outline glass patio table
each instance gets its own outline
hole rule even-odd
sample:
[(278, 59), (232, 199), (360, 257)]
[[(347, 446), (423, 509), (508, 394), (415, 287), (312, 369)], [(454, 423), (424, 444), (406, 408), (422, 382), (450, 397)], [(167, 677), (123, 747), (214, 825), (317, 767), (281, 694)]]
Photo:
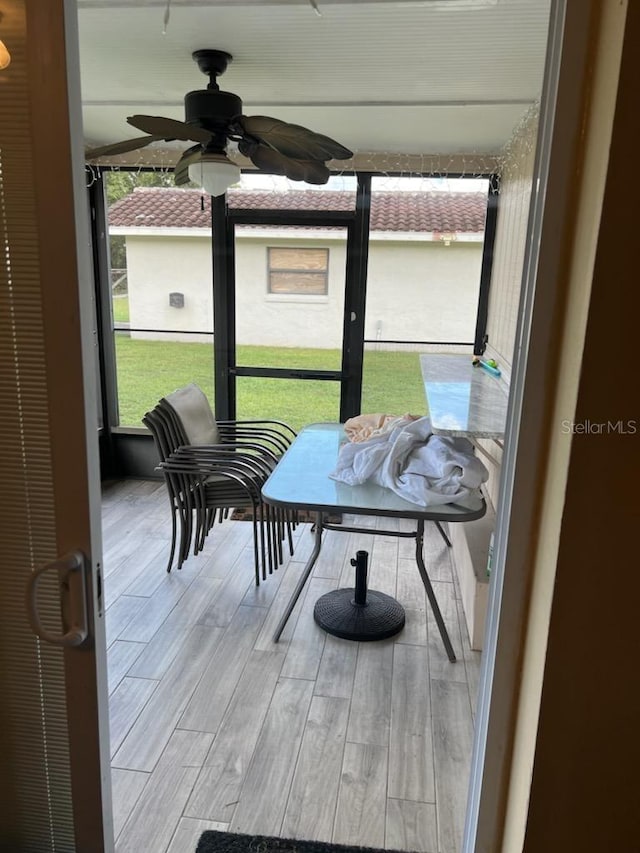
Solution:
[(416, 539), (415, 553), (416, 563), (449, 660), (455, 661), (455, 654), (423, 559), (424, 526), (426, 520), (435, 522), (449, 547), (450, 543), (441, 526), (441, 522), (465, 522), (480, 518), (486, 513), (486, 504), (479, 491), (470, 508), (452, 504), (445, 504), (423, 508), (400, 497), (388, 488), (372, 483), (350, 486), (331, 479), (329, 475), (335, 470), (340, 446), (348, 441), (342, 425), (337, 423), (316, 423), (303, 427), (263, 486), (262, 493), (265, 502), (273, 506), (290, 509), (302, 509), (316, 513), (314, 548), (285, 610), (274, 635), (274, 643), (278, 641), (320, 553), (324, 529), (342, 532), (371, 532), (371, 528), (334, 524), (324, 520), (324, 515), (331, 513), (342, 513), (412, 519), (417, 523), (414, 531), (390, 531), (376, 529), (374, 534)]

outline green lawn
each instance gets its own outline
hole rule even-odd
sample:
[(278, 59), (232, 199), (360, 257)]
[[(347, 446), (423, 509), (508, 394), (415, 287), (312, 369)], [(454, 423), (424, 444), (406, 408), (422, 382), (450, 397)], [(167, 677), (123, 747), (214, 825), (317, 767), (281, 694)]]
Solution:
[[(123, 335), (116, 335), (116, 345), (121, 426), (140, 426), (142, 415), (156, 404), (160, 397), (189, 382), (196, 382), (213, 402), (213, 352), (210, 344), (135, 340)], [(284, 420), (297, 430), (306, 423), (337, 420), (339, 415), (339, 382), (266, 379), (240, 376), (237, 380), (238, 409), (237, 414), (240, 419), (269, 418)], [(425, 414), (426, 408), (418, 353), (376, 352), (365, 353), (362, 412), (373, 412)], [(317, 367), (338, 367), (340, 363), (339, 351), (315, 350), (295, 350), (291, 348), (238, 347), (238, 364), (250, 365)]]
[(112, 301), (113, 303), (113, 318), (115, 323), (124, 323), (129, 322), (129, 301), (128, 296), (114, 296)]

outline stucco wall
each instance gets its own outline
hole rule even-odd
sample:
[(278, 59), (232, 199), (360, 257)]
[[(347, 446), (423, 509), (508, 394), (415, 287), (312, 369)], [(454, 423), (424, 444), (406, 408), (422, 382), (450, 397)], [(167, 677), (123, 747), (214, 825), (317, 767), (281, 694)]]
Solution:
[(392, 340), (473, 341), (476, 321), (482, 254), (482, 242), (453, 242), (448, 246), (441, 242), (427, 241), (405, 242), (372, 240), (370, 247), (365, 332), (367, 338)]
[[(344, 272), (346, 260), (346, 238), (329, 240), (325, 237), (315, 240), (308, 236), (297, 241), (290, 238), (266, 238), (260, 237), (238, 238), (236, 245), (236, 332), (238, 344), (248, 344), (319, 348), (340, 348), (342, 335), (342, 317), (344, 301)], [(267, 247), (288, 246), (292, 245), (302, 247), (329, 247), (328, 274), (328, 294), (324, 296), (273, 294), (267, 292), (268, 266)]]
[[(239, 235), (236, 252), (237, 339), (239, 344), (339, 348), (342, 335), (346, 249), (346, 239), (308, 233), (299, 238)], [(456, 241), (448, 246), (429, 240), (372, 239), (370, 248), (367, 301), (366, 336), (371, 339), (455, 341), (471, 341), (474, 334), (483, 243)], [(131, 327), (176, 330), (210, 330), (212, 313), (210, 241), (206, 235), (190, 237), (132, 234), (127, 236), (127, 253)], [(274, 295), (267, 292), (267, 247), (288, 245), (328, 246), (329, 250), (329, 280), (327, 296)], [(169, 292), (184, 293), (184, 308), (169, 307)], [(195, 340), (194, 336), (183, 337), (175, 331), (170, 335), (154, 335), (163, 338)]]
[[(212, 264), (210, 240), (205, 237), (162, 237), (137, 234), (126, 238), (126, 243), (129, 292), (130, 324), (132, 329), (139, 328), (203, 331), (213, 331), (212, 285)], [(152, 333), (148, 334), (132, 333), (132, 336), (168, 340), (211, 340), (211, 336), (178, 335), (175, 331), (172, 335)], [(169, 295), (172, 291), (184, 294), (184, 308), (169, 307)]]

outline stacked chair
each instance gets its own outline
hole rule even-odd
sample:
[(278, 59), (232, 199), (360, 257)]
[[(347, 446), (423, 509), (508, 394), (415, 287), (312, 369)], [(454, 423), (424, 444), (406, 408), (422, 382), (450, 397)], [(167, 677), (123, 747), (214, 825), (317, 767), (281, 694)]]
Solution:
[(252, 515), (256, 585), (283, 562), (283, 540), (288, 539), (289, 552), (293, 554), (292, 530), (296, 523), (296, 515), (269, 506), (262, 501), (260, 489), (297, 433), (288, 425), (278, 421), (216, 421), (206, 396), (194, 382), (164, 397), (142, 420), (152, 433), (160, 459), (159, 469), (163, 472), (170, 500), (172, 523), (172, 539), (167, 571), (171, 570), (177, 546), (177, 567), (181, 568), (193, 546), (194, 556), (203, 549), (206, 538), (217, 520), (222, 521), (232, 508), (251, 508)]

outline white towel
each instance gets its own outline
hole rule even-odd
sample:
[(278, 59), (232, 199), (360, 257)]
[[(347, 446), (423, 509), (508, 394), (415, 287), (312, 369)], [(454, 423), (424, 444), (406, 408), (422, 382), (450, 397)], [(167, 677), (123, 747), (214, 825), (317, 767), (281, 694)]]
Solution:
[(433, 435), (429, 417), (424, 417), (412, 422), (400, 424), (389, 432), (359, 443), (345, 443), (340, 450), (336, 470), (330, 475), (332, 479), (352, 485), (361, 484), (368, 480), (391, 489), (402, 498), (421, 506), (428, 506), (451, 503), (472, 507), (477, 496), (473, 494), (488, 478), (488, 470), (474, 454), (472, 444), (466, 438)]
[(417, 420), (420, 416), (405, 414), (401, 416), (389, 414), (376, 413), (374, 414), (365, 414), (359, 415), (347, 420), (344, 425), (345, 433), (350, 441), (358, 443), (383, 434), (390, 432), (393, 428), (406, 422)]

